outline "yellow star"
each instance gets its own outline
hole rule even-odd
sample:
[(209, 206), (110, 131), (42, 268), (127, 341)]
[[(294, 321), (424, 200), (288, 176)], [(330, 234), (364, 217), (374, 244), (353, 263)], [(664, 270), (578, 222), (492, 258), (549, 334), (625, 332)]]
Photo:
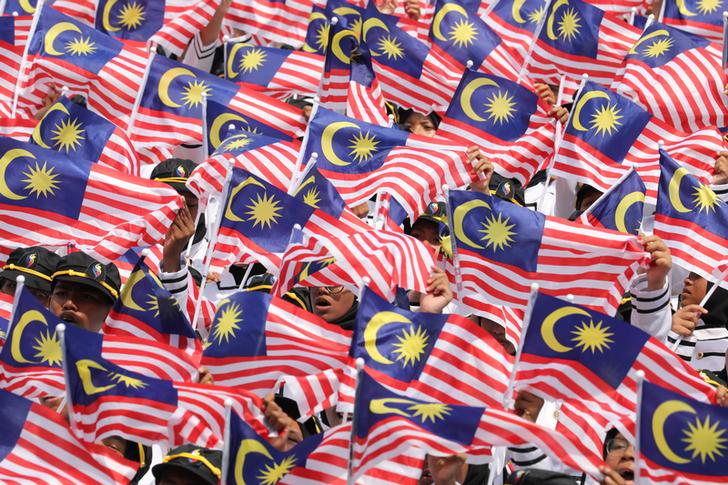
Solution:
[(705, 15), (710, 14), (718, 10), (718, 9), (722, 4), (722, 0), (699, 0), (697, 3), (697, 9), (701, 14)]
[(616, 108), (616, 105), (607, 104), (600, 107), (592, 116), (591, 125), (591, 129), (595, 129), (598, 135), (603, 135), (607, 134), (611, 136), (622, 124), (619, 120), (623, 117), (620, 113), (621, 109)]
[(32, 348), (38, 351), (35, 355), (36, 358), (40, 358), (42, 363), (46, 363), (50, 366), (57, 366), (61, 364), (62, 360), (62, 352), (59, 339), (55, 331), (51, 335), (49, 330), (45, 330), (45, 333), (41, 333), (39, 337), (35, 338), (36, 345)]
[[(153, 294), (149, 294), (148, 297), (147, 303), (149, 306), (148, 311), (153, 311), (156, 318), (160, 315), (160, 305), (159, 298)], [(170, 296), (165, 299), (168, 303), (175, 307), (179, 307), (179, 304), (176, 298), (172, 296)]]
[(242, 56), (240, 60), (239, 66), (241, 70), (245, 73), (256, 71), (264, 64), (268, 54), (261, 49), (255, 48), (253, 49), (248, 49)]
[(515, 116), (516, 108), (516, 103), (513, 102), (513, 96), (508, 94), (508, 90), (504, 92), (500, 90), (498, 92), (491, 95), (485, 104), (488, 119), (494, 121), (494, 123), (502, 124), (511, 120)]
[(660, 39), (653, 42), (645, 49), (644, 54), (647, 57), (652, 58), (656, 58), (668, 52), (673, 44), (673, 38), (664, 38), (664, 37)]
[(202, 81), (195, 80), (190, 82), (185, 86), (182, 98), (184, 104), (189, 108), (196, 107), (201, 105), (204, 97), (209, 95), (211, 91), (209, 87)]
[(295, 467), (296, 458), (294, 455), (290, 455), (277, 464), (275, 462), (271, 465), (265, 464), (266, 469), (261, 471), (257, 477), (259, 481), (260, 485), (275, 485)]
[(353, 156), (354, 160), (355, 161), (360, 163), (365, 161), (372, 157), (373, 153), (376, 152), (376, 146), (380, 143), (374, 138), (376, 137), (370, 135), (368, 130), (366, 134), (360, 133), (356, 134), (350, 141), (352, 145), (348, 145), (348, 148), (351, 148), (349, 155)]
[(689, 429), (683, 429), (683, 432), (686, 436), (681, 440), (689, 444), (685, 451), (692, 451), (692, 460), (699, 456), (703, 464), (709, 459), (716, 462), (717, 457), (721, 457), (725, 456), (723, 451), (727, 448), (724, 444), (728, 439), (723, 436), (727, 429), (718, 429), (718, 422), (710, 423), (710, 415), (707, 415), (702, 423), (697, 416), (695, 423), (688, 423)]
[(323, 52), (326, 52), (329, 40), (330, 29), (330, 25), (324, 21), (318, 29), (316, 33), (316, 38), (315, 42), (319, 50)]
[(243, 321), (242, 315), (243, 313), (239, 305), (235, 303), (231, 303), (224, 308), (214, 323), (213, 340), (217, 340), (217, 345), (221, 345), (223, 340), (225, 340), (226, 345), (231, 338), (235, 339), (235, 331), (240, 329), (239, 323)]
[(67, 152), (74, 151), (81, 146), (81, 140), (84, 140), (82, 125), (77, 119), (65, 119), (55, 126), (52, 132), (55, 136), (51, 138), (56, 144), (54, 145)]
[(472, 45), (477, 37), (478, 32), (473, 22), (471, 22), (466, 19), (459, 19), (451, 29), (449, 33), (449, 39), (453, 42), (455, 46), (460, 48)]
[(396, 361), (402, 361), (403, 368), (410, 364), (414, 366), (416, 362), (419, 362), (426, 349), (429, 337), (425, 330), (418, 326), (416, 331), (413, 326), (408, 329), (404, 329), (401, 335), (397, 336), (398, 343), (394, 344), (393, 353), (397, 354)]
[(419, 403), (408, 407), (409, 410), (414, 412), (413, 417), (420, 417), (422, 422), (423, 423), (429, 420), (434, 423), (438, 420), (444, 419), (446, 415), (451, 414), (451, 408), (447, 404), (437, 403)]
[(575, 336), (571, 338), (576, 344), (577, 347), (581, 347), (583, 352), (590, 351), (593, 355), (596, 351), (603, 352), (611, 347), (609, 344), (614, 342), (610, 337), (614, 335), (607, 326), (603, 326), (601, 321), (596, 324), (590, 320), (589, 324), (581, 321), (581, 326), (571, 332)]
[(259, 194), (256, 195), (257, 199), (255, 201), (251, 198), (250, 200), (251, 204), (246, 206), (249, 210), (245, 213), (251, 216), (246, 220), (254, 222), (253, 227), (260, 226), (261, 230), (266, 226), (270, 228), (279, 221), (276, 220), (281, 217), (282, 208), (280, 205), (279, 201), (275, 200), (273, 196), (269, 196), (264, 193), (263, 195)]
[(378, 47), (386, 57), (390, 60), (394, 59), (395, 60), (399, 59), (404, 58), (404, 52), (398, 39), (389, 35), (380, 38), (378, 42)]
[(136, 378), (126, 375), (114, 372), (109, 372), (108, 376), (111, 380), (125, 385), (126, 388), (142, 389), (148, 386), (148, 383)]
[(480, 239), (487, 242), (486, 247), (492, 247), (494, 251), (510, 247), (515, 233), (512, 229), (515, 227), (515, 224), (508, 224), (510, 218), (503, 219), (500, 213), (496, 215), (491, 214), (486, 221), (482, 223), (483, 229), (478, 230), (485, 235)]
[(314, 208), (318, 208), (318, 204), (321, 200), (319, 190), (315, 187), (308, 189), (308, 191), (304, 194), (303, 199), (304, 203)]
[(121, 26), (128, 30), (132, 30), (141, 26), (145, 18), (145, 12), (143, 6), (135, 1), (125, 4), (120, 10), (117, 16), (117, 18)]
[(36, 160), (35, 167), (28, 166), (28, 172), (22, 172), (28, 178), (21, 180), (28, 183), (24, 189), (30, 190), (30, 194), (35, 194), (37, 199), (41, 196), (46, 197), (55, 195), (55, 190), (59, 189), (59, 184), (56, 180), (59, 175), (54, 173), (55, 167), (47, 168), (47, 162), (44, 162), (42, 168)]
[(227, 142), (224, 149), (227, 151), (231, 151), (241, 149), (247, 147), (251, 143), (251, 139), (244, 135), (236, 135), (235, 137), (231, 137)]
[(530, 23), (532, 23), (536, 24), (540, 22), (543, 17), (544, 14), (547, 6), (543, 5), (541, 7), (532, 11), (528, 13), (528, 19)]
[(578, 33), (581, 26), (579, 17), (575, 9), (569, 8), (563, 14), (558, 24), (558, 33), (561, 38), (567, 41), (573, 41)]
[(66, 53), (70, 55), (80, 56), (82, 55), (86, 56), (94, 53), (97, 49), (95, 46), (95, 42), (92, 42), (89, 37), (84, 38), (82, 35), (73, 39), (66, 44), (65, 49)]
[(694, 197), (693, 201), (696, 205), (700, 212), (704, 211), (708, 214), (711, 210), (715, 211), (720, 202), (716, 194), (710, 187), (701, 184), (695, 188)]

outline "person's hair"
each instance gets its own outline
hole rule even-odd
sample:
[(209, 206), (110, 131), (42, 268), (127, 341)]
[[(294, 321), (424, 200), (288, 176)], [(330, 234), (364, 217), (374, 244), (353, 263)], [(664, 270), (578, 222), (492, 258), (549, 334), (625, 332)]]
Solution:
[(616, 437), (619, 432), (617, 428), (611, 428), (607, 433), (604, 440), (603, 447), (603, 458), (606, 459), (608, 453), (607, 452), (607, 443), (608, 443)]

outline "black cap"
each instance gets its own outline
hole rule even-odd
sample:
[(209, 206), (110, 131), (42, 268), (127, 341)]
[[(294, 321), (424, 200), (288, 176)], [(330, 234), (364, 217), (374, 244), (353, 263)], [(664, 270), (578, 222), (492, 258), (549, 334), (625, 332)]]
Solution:
[(39, 246), (24, 248), (17, 248), (10, 255), (5, 265), (0, 273), (0, 278), (4, 278), (14, 280), (19, 275), (25, 276), (25, 285), (31, 288), (43, 291), (49, 293), (51, 290), (51, 278), (60, 257), (47, 249)]
[(187, 159), (171, 158), (159, 163), (152, 171), (150, 178), (156, 181), (166, 183), (174, 188), (178, 192), (190, 192), (185, 185), (192, 171), (196, 168), (196, 164), (191, 160)]
[(186, 444), (171, 450), (163, 460), (163, 463), (156, 465), (151, 469), (157, 484), (166, 470), (174, 469), (179, 469), (187, 471), (193, 474), (205, 483), (211, 485), (217, 485), (221, 479), (221, 474), (222, 452), (217, 450), (212, 450), (205, 448), (201, 448), (191, 444)]
[(524, 191), (519, 183), (514, 179), (509, 179), (497, 173), (493, 173), (489, 182), (489, 190), (491, 194), (504, 200), (506, 200), (521, 206), (525, 205), (524, 195)]
[(562, 473), (536, 469), (528, 469), (515, 472), (506, 479), (505, 483), (515, 485), (577, 485), (577, 480), (573, 477)]
[(121, 284), (119, 272), (116, 266), (112, 263), (105, 265), (102, 264), (90, 256), (82, 252), (74, 252), (60, 258), (53, 274), (51, 288), (59, 281), (64, 281), (76, 283), (88, 286), (98, 290), (110, 299), (113, 304), (118, 297)]
[(307, 106), (313, 106), (313, 97), (291, 97), (285, 102), (300, 109), (302, 109)]

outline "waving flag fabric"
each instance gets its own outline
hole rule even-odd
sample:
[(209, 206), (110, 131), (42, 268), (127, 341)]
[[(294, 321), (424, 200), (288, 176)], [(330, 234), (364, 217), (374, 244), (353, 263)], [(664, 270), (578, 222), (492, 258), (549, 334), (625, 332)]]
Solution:
[(312, 12), (314, 4), (313, 0), (233, 0), (226, 17), (231, 28), (238, 29), (247, 33), (260, 35), (271, 41), (278, 42), (298, 48), (303, 44), (306, 37), (309, 16)]
[(103, 261), (111, 261), (125, 253), (128, 248), (136, 246), (150, 246), (162, 240), (180, 205), (180, 196), (167, 185), (132, 176), (83, 160), (72, 160), (56, 152), (3, 137), (0, 141), (0, 157), (11, 166), (5, 168), (4, 186), (0, 196), (0, 210), (4, 223), (0, 231), (3, 246), (13, 247), (37, 245), (62, 246), (73, 240), (77, 248)]
[(348, 205), (355, 205), (365, 202), (379, 191), (391, 192), (413, 218), (422, 213), (430, 202), (435, 199), (443, 184), (453, 187), (463, 187), (475, 179), (464, 148), (452, 142), (409, 134), (400, 130), (381, 127), (342, 116), (324, 109), (319, 109), (309, 125), (309, 140), (305, 150), (304, 159), (308, 159), (313, 152), (318, 154), (317, 169), (332, 182)]
[(680, 130), (690, 133), (702, 128), (728, 125), (728, 97), (723, 92), (727, 80), (721, 64), (721, 48), (703, 38), (660, 23), (653, 23), (644, 32), (628, 53), (614, 85), (621, 93), (635, 99), (656, 117)]
[(529, 73), (532, 78), (549, 84), (558, 85), (561, 73), (576, 81), (584, 73), (588, 74), (593, 81), (603, 85), (610, 85), (627, 54), (640, 36), (641, 30), (626, 23), (614, 14), (607, 13), (596, 7), (580, 0), (552, 1), (545, 15), (545, 23), (535, 44), (529, 64)]
[(603, 192), (609, 190), (633, 166), (646, 186), (646, 203), (655, 204), (660, 173), (658, 151), (658, 142), (663, 141), (664, 147), (692, 172), (705, 181), (711, 176), (716, 153), (722, 150), (723, 142), (716, 128), (700, 130), (690, 134), (681, 132), (662, 122), (626, 97), (588, 81), (575, 101), (573, 111), (568, 120), (560, 146), (554, 160), (553, 171), (555, 175), (591, 185)]
[(662, 21), (666, 25), (674, 26), (686, 32), (703, 37), (713, 42), (722, 43), (723, 39), (723, 20), (722, 13), (724, 9), (720, 1), (713, 3), (707, 3), (697, 0), (666, 0), (663, 7), (664, 11)]
[(343, 17), (335, 17), (338, 21), (329, 28), (329, 40), (324, 59), (324, 69), (321, 77), (320, 98), (320, 107), (342, 114), (346, 114), (348, 90), (351, 73), (351, 60), (358, 48), (358, 33), (353, 32)]
[(281, 265), (277, 273), (273, 274), (276, 278), (271, 289), (271, 295), (281, 297), (295, 285), (306, 280), (306, 278), (334, 262), (334, 258), (330, 256), (329, 250), (314, 238), (310, 238), (306, 237), (299, 241), (291, 241), (288, 246), (285, 252), (281, 257)]
[(83, 483), (128, 484), (135, 474), (139, 465), (122, 457), (116, 452), (100, 444), (81, 443), (73, 434), (64, 418), (53, 410), (19, 396), (0, 390), (0, 413), (4, 436), (2, 451), (0, 455), (0, 479), (5, 483), (33, 482), (38, 483)]
[(335, 17), (345, 21), (347, 26), (359, 37), (359, 30), (362, 25), (362, 20), (363, 10), (360, 5), (360, 2), (351, 3), (345, 0), (328, 0), (324, 5), (314, 4), (308, 19), (306, 36), (302, 51), (322, 55), (326, 53), (330, 35), (331, 26), (330, 21)]
[(725, 470), (728, 465), (728, 456), (725, 451), (728, 432), (728, 409), (699, 402), (649, 382), (643, 382), (640, 395), (638, 442), (636, 448), (640, 454), (636, 458), (635, 481), (683, 485), (694, 484), (704, 485), (718, 483), (725, 478)]
[(126, 134), (114, 124), (65, 97), (61, 97), (57, 102), (50, 107), (35, 128), (29, 142), (39, 146), (61, 152), (70, 157), (96, 162), (119, 171), (133, 175), (139, 175), (139, 163), (136, 152)]
[(533, 305), (530, 322), (524, 335), (520, 360), (514, 368), (515, 384), (518, 388), (530, 390), (545, 399), (571, 401), (587, 403), (600, 415), (616, 423), (621, 421), (627, 428), (619, 429), (632, 440), (634, 433), (634, 422), (637, 405), (637, 371), (644, 371), (646, 381), (658, 382), (676, 392), (706, 402), (711, 402), (714, 391), (695, 371), (662, 343), (628, 323), (568, 302), (539, 293)]
[(361, 47), (356, 57), (352, 58), (351, 65), (351, 72), (348, 89), (346, 114), (351, 117), (380, 126), (389, 126), (389, 120), (380, 84), (373, 69), (369, 47)]
[(498, 0), (492, 3), (492, 7), (486, 11), (480, 10), (485, 22), (499, 34), (505, 44), (511, 48), (513, 57), (518, 66), (522, 66), (529, 54), (529, 49), (537, 27), (544, 15), (549, 2), (545, 0), (525, 0), (521, 2), (513, 2), (509, 0)]
[(271, 392), (278, 377), (285, 374), (294, 376), (312, 374), (328, 369), (344, 367), (348, 360), (348, 350), (351, 337), (349, 333), (285, 301), (262, 292), (243, 291), (233, 295), (219, 304), (204, 353), (202, 363), (209, 369), (217, 384), (235, 387), (242, 386), (261, 395)]
[(155, 274), (151, 272), (144, 262), (144, 258), (140, 258), (110, 312), (104, 325), (104, 332), (111, 335), (127, 335), (158, 342), (162, 342), (182, 351), (191, 357), (192, 362), (199, 362), (202, 349), (202, 344), (184, 312), (179, 306), (177, 299), (166, 290)]
[(688, 173), (685, 167), (680, 167), (665, 151), (660, 151), (660, 165), (661, 169), (660, 182), (655, 218), (655, 234), (662, 238), (668, 246), (676, 263), (710, 280), (714, 279), (713, 272), (725, 260), (728, 243), (728, 204), (717, 197), (713, 190)]
[(12, 295), (8, 295), (4, 293), (0, 293), (0, 351), (4, 344), (7, 337), (9, 326), (9, 322), (12, 308), (13, 300)]
[(0, 114), (6, 117), (10, 117), (12, 112), (12, 104), (21, 64), (23, 53), (24, 44), (20, 42), (16, 33), (16, 26), (17, 20), (14, 16), (0, 16)]
[(29, 139), (38, 123), (38, 120), (33, 119), (15, 118), (0, 118), (0, 136), (14, 139), (14, 140), (26, 142)]
[(320, 54), (270, 47), (262, 47), (249, 44), (226, 44), (227, 53), (226, 78), (233, 81), (243, 84), (252, 89), (261, 90), (267, 95), (278, 98), (285, 98), (293, 94), (301, 96), (316, 96), (324, 66), (324, 59)]
[(553, 141), (555, 134), (555, 120), (548, 115), (547, 107), (541, 104), (537, 94), (525, 86), (505, 78), (479, 73), (468, 70), (463, 76), (438, 131), (442, 135), (455, 139), (465, 145), (476, 144), (496, 166), (496, 171), (507, 178), (515, 178), (525, 187), (533, 175), (544, 168), (553, 151)]
[(596, 227), (600, 227), (629, 234), (637, 235), (642, 223), (645, 195), (645, 186), (636, 171), (630, 171), (628, 175), (620, 182), (614, 186), (583, 213), (579, 218), (579, 222)]
[(544, 293), (560, 296), (573, 295), (576, 302), (611, 314), (617, 309), (624, 291), (639, 265), (646, 261), (646, 254), (634, 236), (588, 227), (526, 209), (500, 199), (477, 193), (462, 191), (450, 191), (449, 204), (451, 233), (462, 280), (462, 295), (457, 295), (463, 303), (477, 309), (480, 300), (520, 308), (526, 308), (531, 282), (537, 282)]

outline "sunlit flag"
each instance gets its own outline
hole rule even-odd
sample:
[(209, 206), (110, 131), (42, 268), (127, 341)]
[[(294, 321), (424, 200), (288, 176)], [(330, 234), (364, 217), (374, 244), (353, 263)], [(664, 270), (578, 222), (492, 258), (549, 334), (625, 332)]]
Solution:
[(362, 21), (363, 10), (360, 5), (360, 2), (351, 3), (345, 0), (328, 0), (323, 7), (315, 3), (308, 18), (307, 29), (303, 46), (301, 50), (305, 52), (315, 53), (323, 56), (326, 52), (329, 41), (331, 26), (329, 21), (335, 17), (345, 21), (347, 26), (359, 38)]
[(713, 42), (722, 43), (723, 39), (723, 12), (725, 8), (722, 0), (665, 0), (663, 7), (664, 11), (661, 23), (676, 27), (682, 30), (705, 38)]
[(16, 24), (18, 21), (16, 17), (5, 15), (0, 18), (0, 113), (5, 117), (11, 118), (12, 108), (12, 104), (23, 55), (24, 43), (19, 40), (16, 34)]
[(645, 187), (636, 171), (631, 171), (624, 179), (615, 185), (578, 217), (580, 222), (596, 227), (601, 227), (629, 234), (637, 235), (642, 223), (645, 195)]
[(344, 18), (335, 17), (339, 21), (330, 27), (328, 44), (324, 58), (324, 69), (321, 77), (320, 96), (320, 107), (342, 114), (346, 114), (348, 89), (351, 72), (352, 55), (356, 55), (358, 47), (358, 33), (353, 32)]
[(225, 17), (228, 25), (234, 29), (238, 29), (247, 33), (260, 35), (269, 41), (279, 42), (296, 48), (300, 48), (306, 37), (308, 23), (314, 4), (313, 0), (236, 0), (231, 5)]
[(373, 69), (370, 51), (366, 45), (360, 43), (360, 49), (357, 56), (352, 59), (350, 80), (349, 78), (346, 112), (348, 116), (381, 126), (389, 126), (389, 120), (384, 99), (379, 81)]
[(492, 7), (485, 10), (481, 8), (480, 14), (484, 16), (484, 21), (499, 34), (505, 44), (509, 46), (514, 52), (513, 56), (518, 65), (522, 65), (529, 53), (529, 48), (536, 30), (546, 11), (549, 2), (545, 0), (527, 0), (516, 2), (509, 0), (498, 0), (492, 3)]

